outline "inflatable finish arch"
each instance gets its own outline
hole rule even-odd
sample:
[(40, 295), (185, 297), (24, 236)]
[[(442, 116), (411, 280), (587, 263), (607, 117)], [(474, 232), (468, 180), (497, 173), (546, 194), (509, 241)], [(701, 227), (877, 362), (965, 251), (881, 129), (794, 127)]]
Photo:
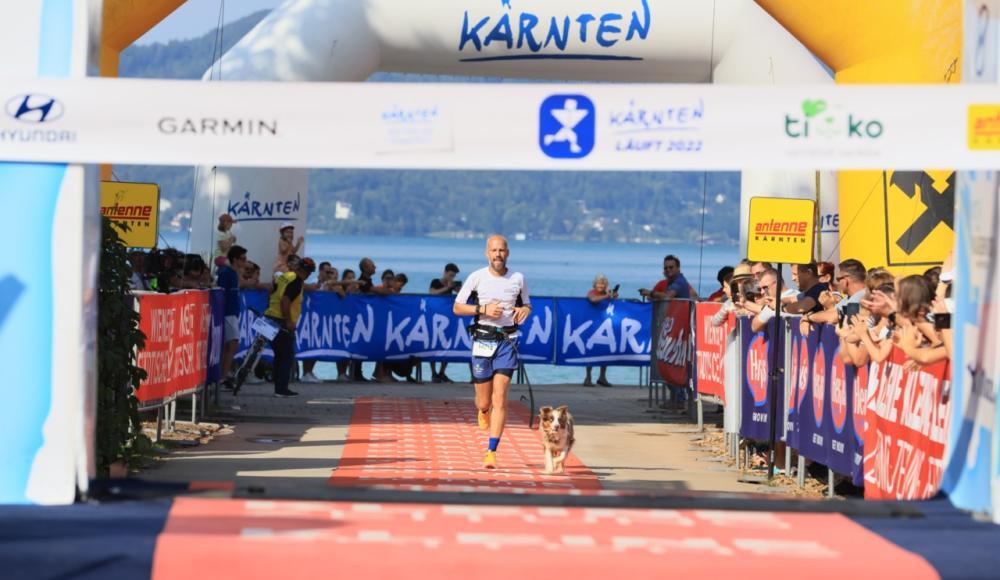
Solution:
[[(840, 82), (958, 81), (962, 1), (956, 0), (889, 1), (877, 3), (845, 0), (814, 6), (790, 0), (717, 0), (712, 3), (643, 0), (439, 0), (430, 4), (384, 0), (288, 0), (229, 53), (219, 65), (222, 80), (361, 80), (377, 69), (447, 74), (666, 82), (830, 82), (830, 69)], [(96, 223), (96, 174), (85, 167), (0, 164), (0, 182), (36, 192), (21, 212), (17, 195), (8, 200), (8, 212), (19, 217), (5, 229), (10, 247), (31, 247), (35, 261), (0, 258), (0, 345), (15, 374), (8, 379), (21, 387), (0, 393), (0, 408), (9, 411), (2, 422), (7, 441), (0, 490), (0, 502), (70, 503), (92, 473), (93, 395), (93, 296), (96, 238), (87, 228)], [(87, 76), (116, 74), (116, 54), (184, 0), (38, 0), (4, 6), (7, 34), (0, 38), (5, 73), (27, 76)], [(288, 199), (288, 191), (302, 187), (301, 212), (305, 206), (305, 172), (273, 173), (277, 186), (222, 168), (216, 171), (214, 204), (205, 203), (210, 189), (201, 184), (196, 218), (213, 227), (214, 212), (247, 194)], [(799, 189), (806, 196), (815, 185), (814, 173), (764, 178), (753, 194), (774, 194), (770, 188)], [(243, 220), (241, 241), (258, 238), (266, 241), (262, 262), (273, 252), (273, 223), (263, 236), (253, 235), (254, 221)], [(195, 227), (194, 246), (208, 249), (211, 239), (196, 240), (205, 228)], [(52, 275), (56, 262), (62, 274), (57, 282)], [(744, 194), (753, 180), (744, 174)], [(981, 3), (968, 1), (967, 13)], [(304, 224), (304, 213), (290, 216)], [(44, 205), (50, 212), (32, 213)], [(266, 192), (253, 189), (263, 182)]]
[[(673, 0), (439, 0), (431, 4), (380, 0), (288, 0), (262, 21), (205, 74), (206, 80), (335, 81), (360, 81), (379, 71), (426, 73), (446, 75), (633, 82), (809, 82), (833, 82), (827, 70), (772, 18), (750, 0), (724, 0), (695, 3)], [(304, 232), (308, 187), (308, 170), (265, 170), (207, 167), (199, 169), (189, 249), (206, 254), (213, 245), (216, 217), (225, 210), (240, 220), (236, 234), (265, 271), (274, 256), (279, 223), (294, 222)], [(755, 194), (791, 191), (812, 198), (815, 178), (813, 172), (756, 172), (748, 178)]]

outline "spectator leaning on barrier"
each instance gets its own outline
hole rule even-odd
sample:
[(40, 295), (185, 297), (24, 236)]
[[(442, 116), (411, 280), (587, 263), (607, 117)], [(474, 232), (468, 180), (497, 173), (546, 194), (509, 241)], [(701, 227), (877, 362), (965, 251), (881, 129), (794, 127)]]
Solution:
[(394, 287), (393, 283), (395, 275), (394, 271), (391, 269), (385, 269), (381, 276), (381, 284), (375, 287), (382, 289), (386, 295), (394, 293)]
[[(950, 268), (942, 271), (932, 307), (932, 313), (935, 319), (935, 327), (939, 332), (948, 356), (952, 358), (952, 342), (953, 338), (951, 326), (951, 319), (954, 312), (954, 302), (952, 298), (952, 283), (955, 272)], [(944, 266), (949, 266), (948, 260)]]
[(750, 288), (757, 284), (751, 272), (751, 266), (741, 263), (734, 268), (729, 282), (723, 288), (725, 296), (722, 307), (719, 312), (714, 315), (711, 321), (714, 326), (721, 326), (728, 318), (731, 313), (739, 314), (746, 311), (739, 304), (743, 301), (739, 298), (744, 295), (745, 290)]
[[(849, 346), (852, 362), (859, 367), (870, 362), (880, 363), (888, 358), (896, 339), (895, 330), (895, 287), (891, 284), (886, 284), (872, 290), (862, 302), (862, 315), (850, 317), (845, 322), (845, 326), (851, 334), (846, 341)], [(869, 315), (867, 321), (862, 318), (865, 314)], [(853, 345), (857, 338), (857, 346)]]
[(224, 331), (221, 361), (221, 372), (224, 387), (228, 390), (233, 389), (232, 372), (233, 359), (238, 349), (240, 333), (239, 323), (240, 305), (239, 289), (242, 272), (247, 262), (247, 250), (240, 245), (231, 245), (227, 252), (227, 264), (217, 268), (217, 286), (222, 289), (224, 296)]
[(344, 271), (341, 277), (341, 283), (346, 294), (355, 294), (361, 292), (360, 287), (362, 283), (357, 277), (355, 271), (347, 267)]
[[(606, 276), (602, 274), (598, 274), (593, 281), (592, 287), (588, 292), (587, 297), (590, 303), (596, 304), (605, 300), (613, 300), (618, 298), (618, 294), (617, 290), (609, 288), (609, 282)], [(606, 387), (612, 387), (612, 384), (607, 380), (606, 376), (607, 366), (601, 366), (597, 384)], [(592, 379), (592, 366), (587, 366), (583, 386), (591, 387), (595, 385)]]
[(720, 288), (708, 297), (707, 301), (712, 302), (724, 302), (727, 296), (726, 289), (732, 280), (733, 276), (734, 268), (729, 266), (725, 266), (717, 272), (717, 280), (720, 284)]
[(899, 328), (899, 336), (898, 345), (910, 360), (922, 365), (931, 364), (947, 358), (948, 353), (940, 334), (935, 327), (932, 309), (935, 298), (931, 280), (921, 275), (910, 275), (899, 281), (897, 292), (897, 303), (898, 307), (896, 321)]
[(208, 268), (201, 256), (197, 254), (187, 254), (184, 260), (183, 277), (179, 284), (180, 288), (187, 289), (193, 289), (206, 288), (211, 286), (211, 281)]
[[(858, 314), (861, 306), (861, 301), (867, 296), (867, 272), (862, 262), (855, 259), (848, 259), (840, 263), (839, 272), (835, 278), (837, 295), (844, 298), (836, 299), (820, 313), (810, 315), (809, 320), (815, 323), (840, 324), (845, 318)], [(833, 292), (827, 291), (824, 295), (831, 296)]]
[(360, 277), (358, 278), (359, 282), (359, 291), (364, 294), (387, 295), (391, 292), (382, 285), (376, 286), (373, 281), (373, 276), (377, 270), (376, 265), (371, 259), (366, 257), (359, 262)]
[(817, 272), (819, 281), (825, 284), (829, 287), (834, 287), (835, 266), (830, 262), (823, 261), (817, 263)]
[(759, 281), (764, 272), (771, 269), (774, 269), (772, 264), (769, 262), (751, 262), (750, 270), (754, 278)]
[(445, 266), (443, 275), (440, 278), (432, 280), (430, 284), (429, 293), (433, 295), (450, 295), (459, 291), (462, 283), (455, 279), (460, 270), (456, 264), (450, 262)]
[(295, 360), (295, 331), (300, 317), (304, 291), (304, 282), (315, 269), (315, 263), (309, 258), (300, 258), (293, 254), (287, 257), (286, 262), (290, 271), (275, 277), (269, 300), (269, 306), (264, 315), (280, 325), (281, 330), (272, 342), (274, 357), (273, 377), (276, 397), (294, 397), (299, 394), (288, 389), (292, 365)]
[(149, 290), (148, 284), (146, 283), (144, 267), (146, 253), (139, 251), (133, 251), (129, 253), (129, 261), (132, 273), (130, 279), (129, 284), (132, 290), (137, 290), (142, 291)]
[(668, 255), (664, 258), (663, 265), (664, 279), (658, 282), (652, 290), (641, 288), (638, 292), (644, 297), (653, 300), (691, 299), (695, 292), (681, 272), (681, 265), (679, 259), (672, 255)]
[(790, 314), (803, 314), (803, 320), (809, 322), (812, 314), (823, 310), (819, 300), (821, 293), (829, 287), (819, 281), (816, 263), (809, 264), (800, 264), (791, 266), (797, 279), (797, 284), (801, 291), (796, 301), (785, 306), (784, 310)]
[[(336, 277), (336, 270), (329, 261), (325, 261), (320, 263), (318, 270), (317, 282), (313, 283), (308, 283), (304, 285), (304, 289), (308, 291), (319, 291), (324, 292), (331, 291), (335, 291), (331, 285)], [(307, 383), (321, 383), (324, 381), (316, 376), (314, 372), (318, 360), (312, 359), (302, 361), (302, 373), (300, 382)]]
[[(445, 267), (442, 277), (431, 281), (429, 291), (430, 295), (450, 295), (458, 292), (461, 288), (462, 283), (455, 279), (460, 270), (456, 264), (452, 263), (448, 263)], [(440, 363), (440, 369), (437, 369), (435, 361), (430, 363), (431, 368), (432, 382), (437, 383), (450, 383), (454, 382), (446, 375), (447, 362)]]
[(778, 271), (769, 268), (762, 273), (759, 282), (760, 294), (757, 300), (748, 300), (743, 297), (742, 307), (755, 315), (751, 323), (752, 332), (758, 332), (764, 329), (767, 325), (776, 315), (776, 296), (778, 292)]

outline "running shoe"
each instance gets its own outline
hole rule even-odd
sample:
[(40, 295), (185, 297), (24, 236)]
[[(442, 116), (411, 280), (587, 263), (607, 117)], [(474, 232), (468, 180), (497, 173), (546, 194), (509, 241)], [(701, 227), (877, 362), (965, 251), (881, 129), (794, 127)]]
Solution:
[(489, 429), (490, 423), (490, 412), (488, 411), (477, 410), (477, 415), (478, 425), (480, 429), (485, 431)]
[(497, 469), (496, 451), (488, 451), (487, 452), (483, 461), (483, 467), (486, 469)]
[(317, 377), (311, 372), (304, 374), (300, 380), (300, 382), (305, 383), (321, 383), (325, 381)]
[(299, 393), (289, 390), (283, 391), (277, 391), (274, 393), (274, 397), (279, 398), (287, 398), (298, 397)]

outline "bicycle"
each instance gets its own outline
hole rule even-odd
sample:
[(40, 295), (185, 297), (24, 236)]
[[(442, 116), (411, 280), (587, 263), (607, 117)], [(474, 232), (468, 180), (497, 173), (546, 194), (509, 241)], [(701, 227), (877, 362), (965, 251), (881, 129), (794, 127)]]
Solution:
[(256, 336), (238, 368), (234, 374), (233, 383), (233, 396), (237, 395), (248, 376), (256, 366), (261, 356), (264, 346), (275, 338), (282, 330), (278, 324), (264, 316), (254, 309), (249, 310), (257, 316), (250, 328), (256, 332)]

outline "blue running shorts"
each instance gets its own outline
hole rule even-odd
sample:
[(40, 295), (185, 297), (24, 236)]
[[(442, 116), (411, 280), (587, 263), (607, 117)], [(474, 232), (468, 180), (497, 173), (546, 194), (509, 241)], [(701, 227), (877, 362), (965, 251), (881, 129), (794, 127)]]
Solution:
[(484, 357), (472, 356), (472, 374), (475, 381), (480, 383), (491, 380), (495, 373), (500, 373), (511, 377), (518, 366), (518, 358), (514, 346), (514, 337), (499, 342), (497, 349), (492, 357)]

